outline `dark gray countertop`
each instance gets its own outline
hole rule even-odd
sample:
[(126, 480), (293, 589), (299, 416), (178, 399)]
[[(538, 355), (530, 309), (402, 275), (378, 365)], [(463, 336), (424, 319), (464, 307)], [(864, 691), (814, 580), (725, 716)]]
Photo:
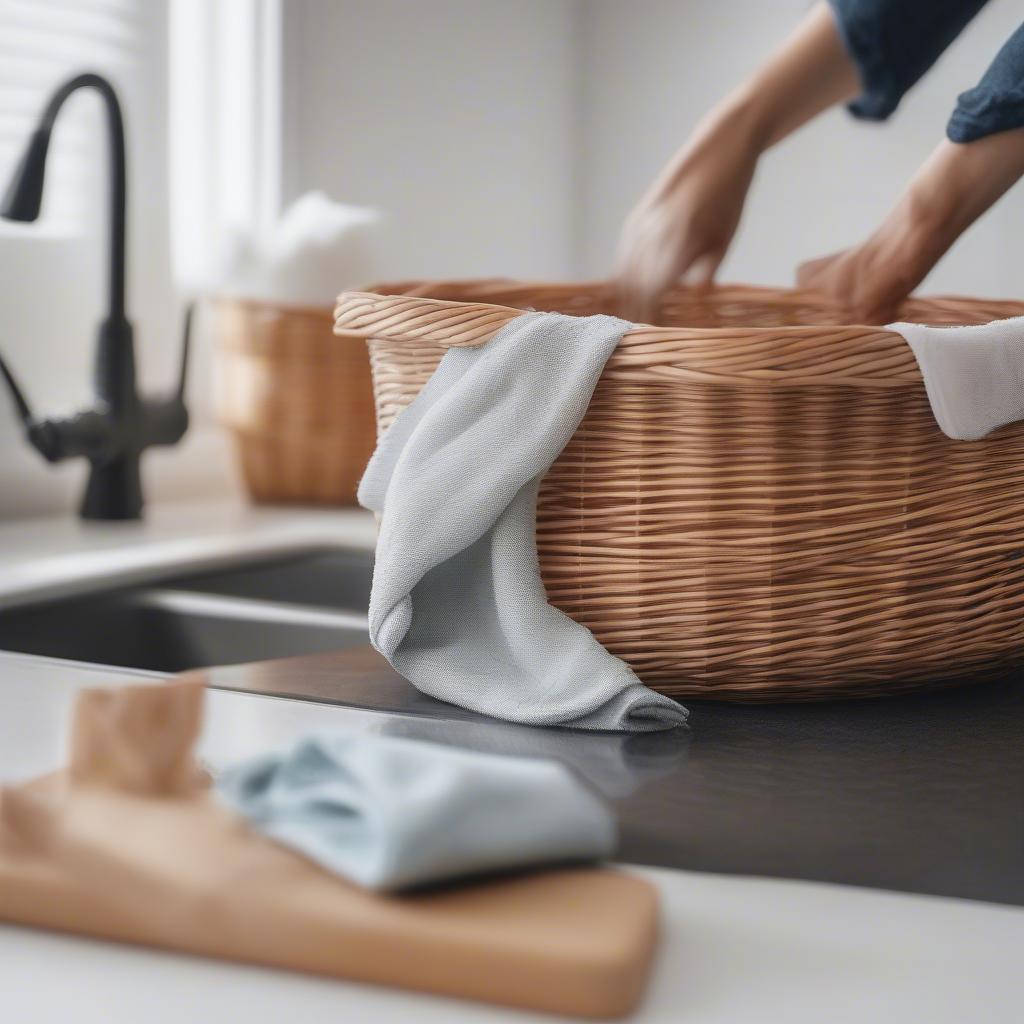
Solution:
[(1009, 679), (913, 696), (875, 700), (755, 706), (692, 701), (690, 727), (665, 734), (623, 736), (530, 728), (497, 722), (422, 696), (369, 648), (336, 654), (209, 670), (209, 681), (216, 686), (401, 713), (392, 731), (461, 746), (557, 758), (571, 765), (616, 804), (622, 831), (621, 859), (641, 864), (833, 882), (1024, 905), (1024, 679)]

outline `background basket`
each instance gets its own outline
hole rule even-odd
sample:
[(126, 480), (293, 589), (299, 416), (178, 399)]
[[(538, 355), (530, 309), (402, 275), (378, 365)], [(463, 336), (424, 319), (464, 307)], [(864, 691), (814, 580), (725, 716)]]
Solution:
[(231, 431), (247, 490), (254, 501), (354, 504), (356, 487), (375, 444), (374, 408), (368, 355), (363, 346), (341, 344), (333, 336), (331, 310), (285, 307), (252, 301), (221, 299), (214, 304), (218, 352), (217, 413)]
[[(978, 442), (952, 442), (936, 427), (913, 354), (900, 336), (877, 327), (837, 325), (838, 313), (807, 294), (729, 286), (701, 296), (680, 288), (665, 300), (658, 327), (637, 326), (611, 356), (578, 432), (545, 477), (539, 498), (537, 535), (542, 575), (551, 601), (587, 627), (647, 683), (669, 695), (750, 700), (868, 696), (979, 678), (1024, 662), (1024, 425), (1011, 425)], [(524, 307), (573, 313), (615, 312), (611, 292), (602, 285), (544, 285), (485, 281), (399, 284), (339, 297), (335, 332), (369, 339), (380, 429), (421, 389), (447, 346), (481, 344)], [(975, 323), (1024, 313), (1022, 304), (936, 298), (909, 302), (902, 317), (936, 324)]]

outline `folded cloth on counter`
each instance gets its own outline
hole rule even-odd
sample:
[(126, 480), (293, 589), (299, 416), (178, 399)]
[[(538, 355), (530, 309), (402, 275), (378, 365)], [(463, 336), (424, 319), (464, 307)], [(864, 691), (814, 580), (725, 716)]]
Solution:
[(981, 326), (935, 327), (900, 322), (887, 325), (888, 329), (901, 333), (910, 346), (921, 370), (930, 403), (938, 425), (951, 439), (976, 440), (1000, 427), (1024, 418), (1024, 316), (992, 322)]
[(471, 752), (418, 741), (374, 735), (320, 735), (302, 739), (289, 752), (261, 757), (227, 770), (217, 782), (221, 795), (257, 829), (301, 853), (323, 867), (370, 889), (389, 891), (507, 869), (602, 859), (613, 853), (616, 831), (614, 819), (605, 805), (558, 762)]
[(527, 313), (512, 320), (482, 347), (450, 347), (425, 387), (382, 437), (359, 487), (359, 503), (381, 515), (369, 616), (370, 640), (398, 671), (423, 692), (450, 703), (518, 723), (640, 732), (670, 728), (686, 721), (686, 709), (643, 685), (626, 664), (607, 652), (587, 629), (548, 603), (539, 571), (535, 537), (536, 500), (541, 478), (571, 438), (587, 408), (605, 362), (630, 324), (609, 316), (574, 317), (548, 313)]

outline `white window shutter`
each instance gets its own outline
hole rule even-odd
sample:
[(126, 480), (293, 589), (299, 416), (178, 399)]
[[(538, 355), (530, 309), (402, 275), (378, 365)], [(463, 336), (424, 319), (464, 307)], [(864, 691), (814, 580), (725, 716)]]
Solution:
[[(145, 0), (0, 0), (0, 193), (4, 190), (47, 98), (61, 81), (78, 71), (93, 70), (107, 75), (117, 84), (132, 78), (142, 51), (140, 41)], [(94, 97), (73, 96), (59, 121), (48, 166), (43, 219), (48, 226), (69, 232), (81, 231), (93, 197), (89, 187), (96, 174), (96, 146), (102, 143), (100, 106)], [(6, 229), (0, 220), (0, 234)]]

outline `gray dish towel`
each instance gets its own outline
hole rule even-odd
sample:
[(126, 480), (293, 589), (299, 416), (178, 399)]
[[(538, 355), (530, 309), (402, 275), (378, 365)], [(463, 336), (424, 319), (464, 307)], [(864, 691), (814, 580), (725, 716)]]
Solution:
[(258, 830), (301, 853), (328, 870), (370, 889), (391, 891), (500, 870), (607, 858), (615, 850), (616, 822), (606, 806), (561, 765), (553, 761), (479, 753), (405, 739), (339, 734), (306, 737), (285, 753), (267, 755), (228, 769), (217, 780), (219, 794)]
[(899, 332), (911, 347), (923, 376), (929, 400), (938, 425), (949, 437), (959, 440), (976, 440), (1002, 426), (1024, 419), (1024, 316), (976, 326), (934, 327), (901, 322), (887, 325), (888, 329)]
[(582, 318), (529, 312), (510, 321), (483, 347), (449, 349), (425, 387), (384, 434), (359, 486), (359, 502), (381, 516), (369, 616), (370, 641), (418, 690), (442, 700), (511, 722), (602, 730), (649, 731), (671, 728), (686, 722), (686, 708), (644, 686), (626, 664), (606, 651), (588, 630), (548, 604), (539, 571), (535, 539), (536, 500), (541, 478), (570, 439), (585, 412), (606, 360), (631, 324), (605, 315)]

